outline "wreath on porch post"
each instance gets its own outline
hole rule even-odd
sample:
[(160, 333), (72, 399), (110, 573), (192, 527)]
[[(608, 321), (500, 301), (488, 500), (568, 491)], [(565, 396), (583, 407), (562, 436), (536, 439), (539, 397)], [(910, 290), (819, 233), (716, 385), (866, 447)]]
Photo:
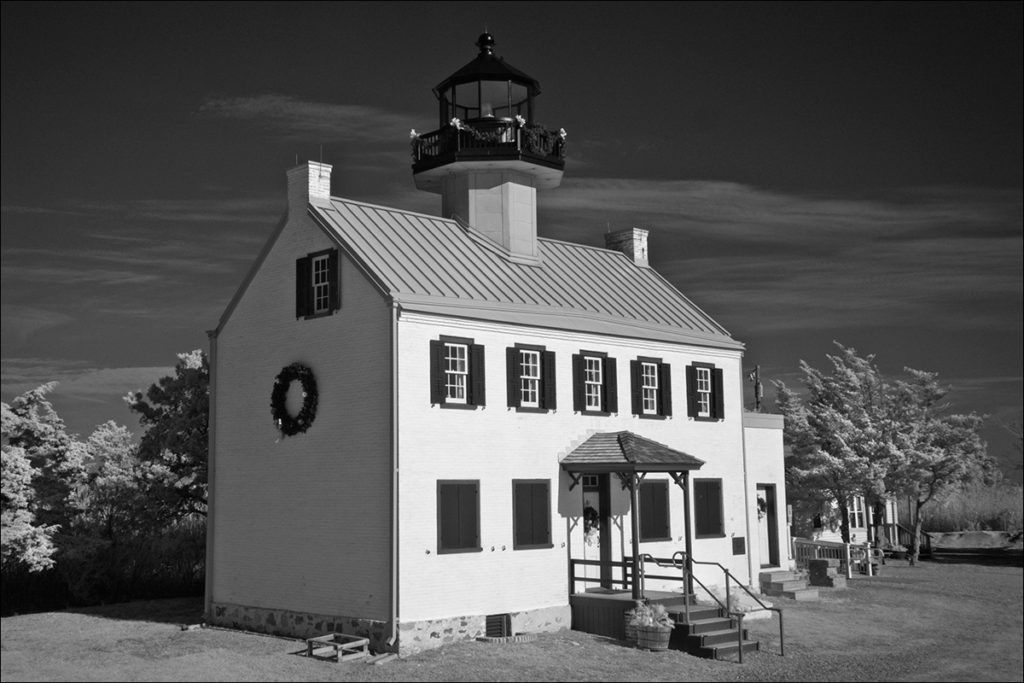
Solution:
[[(307, 430), (315, 418), (318, 401), (317, 385), (311, 369), (299, 363), (292, 363), (284, 368), (276, 377), (271, 397), (272, 416), (277, 427), (287, 437)], [(287, 396), (291, 383), (296, 380), (301, 383), (303, 400), (302, 408), (296, 416), (290, 415), (286, 407)]]

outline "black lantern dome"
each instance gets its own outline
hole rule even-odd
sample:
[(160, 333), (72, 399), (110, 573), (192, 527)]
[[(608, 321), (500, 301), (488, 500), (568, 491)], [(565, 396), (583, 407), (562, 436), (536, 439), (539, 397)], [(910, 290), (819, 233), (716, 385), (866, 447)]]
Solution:
[(494, 38), (488, 33), (482, 33), (476, 43), (480, 53), (474, 59), (436, 86), (433, 91), (439, 102), (439, 126), (437, 130), (422, 134), (411, 131), (413, 174), (418, 189), (442, 194), (444, 178), (449, 175), (499, 170), (512, 171), (531, 177), (531, 187), (548, 190), (559, 185), (565, 165), (565, 130), (549, 130), (535, 122), (534, 97), (540, 93), (540, 83), (493, 54)]
[(493, 54), (494, 38), (488, 33), (482, 33), (476, 42), (479, 52), (476, 58), (447, 78), (433, 89), (439, 103), (439, 125), (444, 126), (454, 118), (469, 122), (485, 119), (513, 120), (517, 115), (529, 122), (533, 120), (533, 99), (540, 91), (540, 83)]

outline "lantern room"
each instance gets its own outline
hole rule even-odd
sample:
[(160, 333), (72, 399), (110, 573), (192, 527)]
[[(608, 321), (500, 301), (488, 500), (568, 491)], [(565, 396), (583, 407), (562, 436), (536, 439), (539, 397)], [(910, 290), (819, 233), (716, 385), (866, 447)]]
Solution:
[(433, 91), (439, 102), (439, 126), (443, 127), (455, 118), (468, 122), (484, 119), (498, 119), (510, 121), (518, 116), (528, 122), (532, 121), (534, 98), (540, 91), (539, 82), (494, 56), (494, 38), (488, 33), (483, 33), (476, 42), (479, 52), (477, 57), (439, 84)]

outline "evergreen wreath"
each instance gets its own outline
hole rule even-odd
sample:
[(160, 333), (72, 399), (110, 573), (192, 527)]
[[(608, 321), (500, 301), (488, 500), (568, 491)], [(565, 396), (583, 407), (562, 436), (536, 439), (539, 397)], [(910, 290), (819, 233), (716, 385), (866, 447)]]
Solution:
[[(276, 377), (271, 399), (272, 417), (279, 430), (287, 437), (307, 430), (314, 420), (318, 403), (318, 395), (316, 382), (311, 369), (299, 363), (292, 363), (284, 368)], [(293, 417), (289, 414), (286, 405), (287, 396), (290, 385), (295, 380), (299, 381), (302, 387), (303, 405), (297, 416)]]

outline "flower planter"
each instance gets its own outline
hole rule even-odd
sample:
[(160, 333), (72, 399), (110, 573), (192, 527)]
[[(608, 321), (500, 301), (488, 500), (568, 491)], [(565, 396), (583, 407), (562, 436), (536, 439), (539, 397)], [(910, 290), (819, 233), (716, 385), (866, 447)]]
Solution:
[(636, 646), (638, 637), (637, 632), (637, 626), (632, 623), (632, 615), (628, 614), (624, 615), (625, 631), (625, 641)]
[(659, 651), (668, 649), (672, 629), (668, 627), (655, 625), (653, 626), (637, 626), (637, 647), (645, 649)]

